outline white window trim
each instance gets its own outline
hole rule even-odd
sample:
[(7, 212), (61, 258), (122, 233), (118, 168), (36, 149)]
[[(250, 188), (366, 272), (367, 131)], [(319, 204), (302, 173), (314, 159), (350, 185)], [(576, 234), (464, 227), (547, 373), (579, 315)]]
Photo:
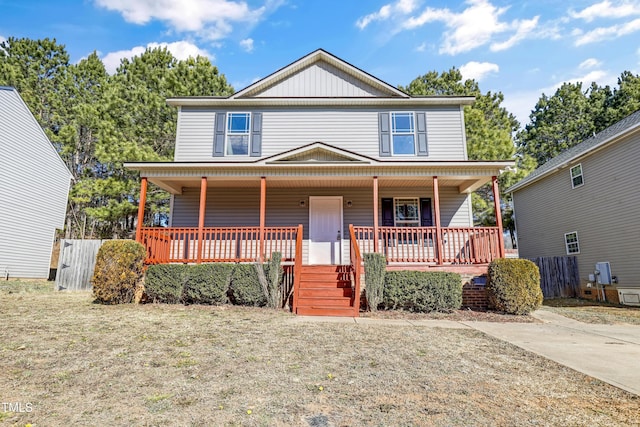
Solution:
[(396, 214), (396, 200), (403, 200), (412, 199), (416, 200), (417, 204), (417, 213), (418, 211), (417, 219), (417, 223), (416, 227), (421, 227), (421, 213), (420, 198), (412, 196), (407, 196), (403, 197), (393, 197), (393, 209), (394, 227), (411, 227), (409, 226), (405, 225), (409, 223), (408, 221), (400, 223), (404, 225), (398, 225)]
[[(251, 132), (252, 120), (253, 120), (251, 112), (247, 111), (232, 111), (227, 113), (225, 120), (225, 136), (224, 157), (246, 157), (250, 156), (251, 152)], [(231, 133), (229, 127), (229, 117), (233, 114), (247, 114), (249, 120), (247, 133)], [(245, 134), (247, 137), (247, 154), (228, 154), (228, 150), (229, 136), (244, 136)]]
[[(389, 118), (390, 122), (389, 124), (391, 148), (391, 155), (398, 157), (415, 157), (417, 154), (417, 146), (416, 123), (416, 115), (414, 111), (390, 111)], [(414, 154), (395, 154), (394, 150), (395, 146), (394, 141), (394, 135), (412, 135), (414, 142)], [(394, 132), (394, 114), (411, 114), (412, 118), (412, 124), (413, 132)]]
[[(578, 235), (577, 231), (573, 231), (573, 232), (566, 233), (564, 234), (565, 246), (566, 254), (569, 255), (575, 255), (580, 254), (579, 238)], [(575, 234), (575, 242), (569, 242), (567, 241), (567, 237)], [(570, 243), (571, 245), (576, 245), (577, 251), (575, 252), (571, 252), (569, 248)]]
[[(570, 176), (571, 180), (572, 188), (576, 188), (580, 187), (584, 185), (584, 174), (583, 169), (581, 163), (574, 165), (569, 168)], [(574, 177), (573, 174), (572, 170), (577, 167), (580, 167), (580, 173)], [(574, 178), (578, 177), (579, 176), (580, 176), (582, 181), (580, 184), (576, 185), (574, 183)]]

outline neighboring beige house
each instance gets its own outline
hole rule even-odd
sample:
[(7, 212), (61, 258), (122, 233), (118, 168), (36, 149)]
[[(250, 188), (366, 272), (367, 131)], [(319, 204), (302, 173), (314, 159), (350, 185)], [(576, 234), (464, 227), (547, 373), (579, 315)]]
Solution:
[[(168, 99), (168, 103), (179, 108), (174, 162), (125, 164), (141, 173), (142, 183), (139, 226), (142, 222), (147, 181), (172, 193), (169, 228), (138, 227), (136, 238), (148, 247), (148, 263), (185, 262), (247, 262), (267, 258), (275, 251), (281, 252), (285, 261), (291, 263), (295, 280), (294, 311), (298, 313), (331, 314), (357, 313), (358, 283), (362, 252), (384, 253), (390, 267), (432, 268), (471, 273), (484, 273), (488, 262), (504, 254), (501, 222), (495, 227), (473, 228), (470, 192), (491, 181), (498, 196), (497, 177), (512, 161), (469, 161), (467, 157), (463, 106), (473, 104), (474, 97), (441, 96), (413, 97), (322, 50), (317, 50), (229, 97), (189, 97)], [(333, 290), (308, 289), (312, 280), (333, 275)]]
[(49, 274), (50, 262), (56, 229), (63, 229), (71, 174), (27, 106), (13, 87), (0, 87), (0, 275), (4, 278), (47, 278)]
[(521, 258), (576, 255), (584, 294), (596, 298), (596, 285), (598, 281), (608, 282), (607, 265), (603, 264), (598, 265), (599, 277), (595, 275), (596, 263), (608, 262), (612, 284), (605, 286), (607, 300), (640, 305), (640, 193), (637, 186), (640, 181), (640, 110), (550, 160), (506, 191), (512, 192), (515, 212), (519, 253)]

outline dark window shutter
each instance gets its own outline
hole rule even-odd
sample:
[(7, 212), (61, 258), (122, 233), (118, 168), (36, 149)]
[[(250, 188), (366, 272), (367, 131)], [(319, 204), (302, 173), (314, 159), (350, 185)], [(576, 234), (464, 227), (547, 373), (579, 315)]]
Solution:
[(390, 130), (389, 113), (385, 112), (381, 112), (379, 115), (379, 153), (380, 157), (384, 157), (391, 156), (391, 149)]
[(261, 146), (262, 116), (261, 112), (252, 113), (251, 121), (252, 119), (251, 130), (251, 139), (250, 156), (255, 157), (261, 157)]
[(220, 157), (225, 155), (224, 150), (225, 143), (226, 121), (226, 113), (216, 113), (215, 125), (214, 142), (213, 157)]
[(429, 227), (433, 226), (432, 216), (431, 203), (431, 198), (420, 198), (421, 223), (421, 227)]
[(427, 136), (426, 129), (426, 116), (425, 112), (417, 112), (416, 115), (417, 126), (416, 127), (417, 145), (418, 151), (417, 149), (418, 156), (428, 156)]
[(382, 213), (381, 218), (381, 226), (394, 226), (394, 215), (393, 198), (381, 198), (381, 209)]

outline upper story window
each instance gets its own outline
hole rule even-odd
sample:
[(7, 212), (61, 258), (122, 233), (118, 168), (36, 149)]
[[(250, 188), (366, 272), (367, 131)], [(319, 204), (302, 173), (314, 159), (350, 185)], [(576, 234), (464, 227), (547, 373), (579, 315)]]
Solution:
[(583, 178), (583, 174), (581, 164), (578, 164), (570, 169), (571, 178), (572, 182), (572, 188), (575, 188), (580, 186), (584, 184)]
[(250, 126), (251, 113), (227, 113), (226, 142), (226, 155), (249, 155)]
[(578, 254), (580, 253), (578, 238), (578, 235), (576, 231), (564, 234), (565, 240), (566, 251), (567, 255)]
[(418, 198), (394, 198), (395, 226), (400, 227), (416, 227), (420, 226), (419, 203)]
[(413, 112), (392, 112), (391, 117), (392, 144), (393, 155), (415, 155), (415, 135), (414, 116)]

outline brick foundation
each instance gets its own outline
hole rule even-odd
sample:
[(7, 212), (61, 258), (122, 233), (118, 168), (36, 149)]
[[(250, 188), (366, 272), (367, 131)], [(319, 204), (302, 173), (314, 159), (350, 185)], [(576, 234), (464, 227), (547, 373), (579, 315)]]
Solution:
[(485, 287), (486, 280), (479, 280), (479, 276), (462, 275), (463, 290), (462, 291), (462, 307), (474, 310), (480, 310), (484, 311), (488, 309), (488, 301), (486, 291), (486, 285)]
[[(594, 287), (590, 288), (582, 287), (580, 290), (580, 298), (582, 298), (595, 301), (601, 299), (602, 291)], [(615, 304), (619, 304), (619, 298), (618, 293), (616, 288), (606, 287), (605, 288), (606, 301)]]

